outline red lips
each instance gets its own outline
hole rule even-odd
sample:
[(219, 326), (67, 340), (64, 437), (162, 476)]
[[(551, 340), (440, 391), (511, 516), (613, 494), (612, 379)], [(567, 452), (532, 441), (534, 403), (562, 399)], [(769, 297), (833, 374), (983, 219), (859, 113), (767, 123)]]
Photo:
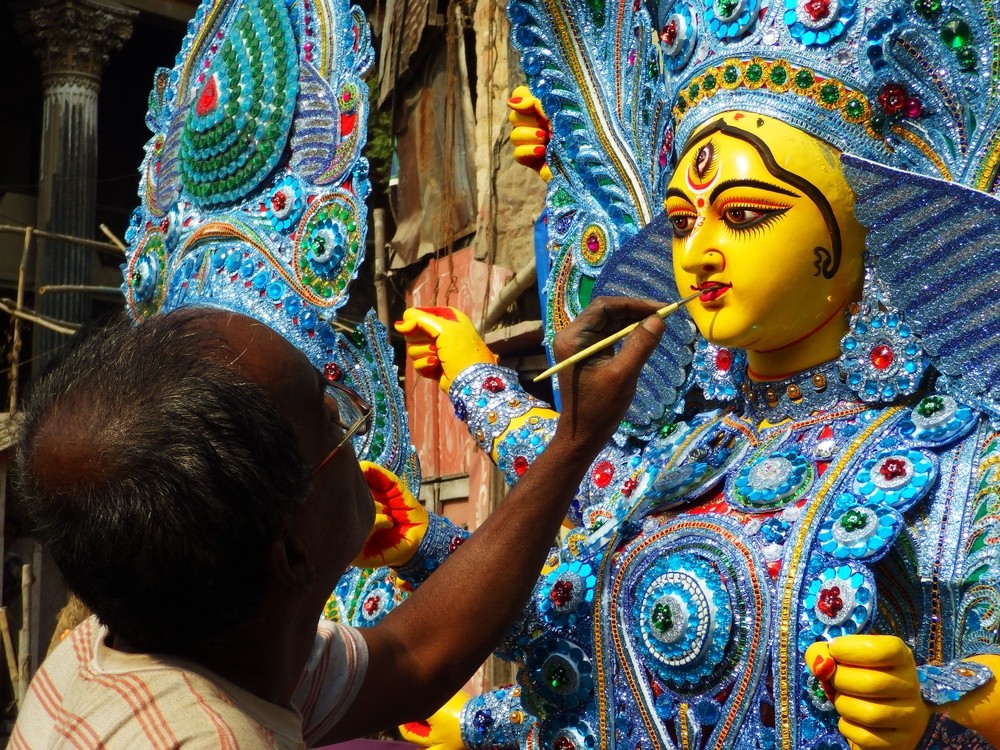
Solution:
[(698, 300), (704, 303), (709, 303), (714, 301), (726, 293), (731, 287), (731, 285), (714, 282), (707, 282), (696, 286), (692, 286), (692, 290), (697, 291), (703, 291)]

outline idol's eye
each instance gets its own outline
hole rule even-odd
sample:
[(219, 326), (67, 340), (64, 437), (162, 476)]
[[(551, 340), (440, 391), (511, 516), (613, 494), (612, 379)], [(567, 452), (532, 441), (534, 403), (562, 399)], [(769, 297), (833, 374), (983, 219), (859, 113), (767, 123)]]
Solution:
[(670, 213), (670, 221), (672, 225), (675, 238), (679, 239), (685, 237), (691, 232), (695, 225), (697, 217), (695, 214), (681, 211)]
[(791, 207), (785, 206), (754, 206), (730, 204), (722, 209), (722, 218), (730, 228), (739, 231), (763, 226), (778, 218)]

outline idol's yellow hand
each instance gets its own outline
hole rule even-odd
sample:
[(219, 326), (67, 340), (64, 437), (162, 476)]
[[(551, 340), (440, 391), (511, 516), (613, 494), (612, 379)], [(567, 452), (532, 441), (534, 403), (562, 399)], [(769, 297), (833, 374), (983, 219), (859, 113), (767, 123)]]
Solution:
[(547, 182), (551, 179), (552, 174), (545, 160), (546, 149), (551, 137), (551, 125), (542, 108), (541, 103), (526, 86), (517, 86), (508, 100), (509, 115), (508, 120), (512, 126), (511, 141), (514, 146), (514, 158), (516, 162), (535, 171)]
[(471, 321), (466, 315), (454, 308), (446, 307), (408, 308), (403, 315), (403, 320), (396, 322), (395, 329), (407, 339), (407, 356), (411, 359), (418, 374), (438, 381), (440, 387), (446, 394), (454, 378), (470, 365), (485, 363), (495, 364), (497, 359), (482, 340)]
[(363, 546), (362, 550), (353, 562), (354, 566), (372, 568), (385, 565), (396, 567), (403, 565), (414, 556), (426, 531), (428, 523), (428, 512), (412, 495), (403, 481), (390, 471), (370, 462), (362, 461), (360, 465), (376, 505), (376, 516), (372, 531)]
[(820, 681), (841, 717), (837, 727), (855, 750), (913, 750), (921, 740), (933, 713), (933, 708), (922, 700), (918, 675), (912, 651), (902, 640), (894, 636), (855, 635), (837, 638), (829, 643), (815, 643), (805, 653), (806, 664)]
[(404, 740), (431, 750), (459, 750), (464, 747), (461, 737), (460, 717), (462, 711), (471, 696), (463, 691), (460, 691), (426, 721), (408, 723), (398, 727)]

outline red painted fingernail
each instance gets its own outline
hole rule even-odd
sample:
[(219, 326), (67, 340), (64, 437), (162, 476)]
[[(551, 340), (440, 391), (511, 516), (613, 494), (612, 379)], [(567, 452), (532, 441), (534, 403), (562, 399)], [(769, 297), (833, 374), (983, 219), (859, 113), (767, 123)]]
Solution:
[(394, 325), (397, 326), (403, 325), (405, 321), (401, 320), (396, 320), (398, 321), (395, 321)]
[(833, 675), (836, 670), (836, 662), (832, 658), (819, 655), (814, 661), (812, 668), (813, 673), (821, 682), (829, 680)]
[(546, 130), (536, 130), (536, 137), (540, 138), (544, 138), (548, 135)]
[(508, 102), (512, 104), (518, 104), (522, 101), (523, 97), (512, 97), (508, 99)]
[(534, 153), (537, 155), (544, 155), (546, 150), (547, 149), (543, 146), (536, 146), (534, 149)]
[(439, 363), (438, 359), (435, 357), (428, 357), (427, 360), (428, 366), (437, 366)]

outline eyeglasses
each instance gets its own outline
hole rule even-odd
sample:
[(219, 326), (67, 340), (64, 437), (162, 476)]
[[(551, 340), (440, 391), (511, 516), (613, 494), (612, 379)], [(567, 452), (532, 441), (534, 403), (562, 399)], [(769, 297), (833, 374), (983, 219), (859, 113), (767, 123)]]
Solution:
[(354, 435), (366, 435), (372, 425), (373, 407), (352, 389), (338, 382), (328, 382), (326, 388), (326, 395), (334, 400), (337, 406), (337, 415), (336, 424), (344, 430), (344, 435), (340, 442), (331, 450), (329, 454), (313, 467), (306, 478), (307, 482), (311, 481), (339, 452), (343, 447)]

